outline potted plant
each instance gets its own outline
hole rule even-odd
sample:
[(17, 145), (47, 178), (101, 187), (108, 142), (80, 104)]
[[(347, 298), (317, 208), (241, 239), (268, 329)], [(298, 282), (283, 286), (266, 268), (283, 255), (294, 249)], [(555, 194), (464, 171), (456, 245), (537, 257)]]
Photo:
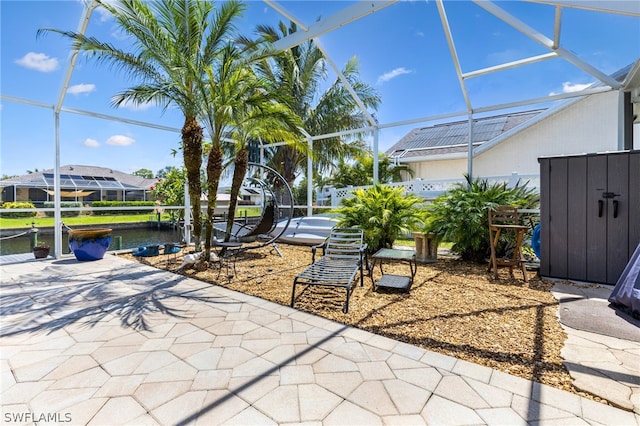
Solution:
[(50, 251), (50, 247), (46, 242), (42, 241), (38, 241), (36, 245), (33, 248), (33, 252), (36, 259), (47, 258), (49, 255)]
[(111, 235), (112, 229), (108, 228), (97, 228), (93, 229), (75, 229), (69, 230), (69, 247), (78, 261), (90, 261), (102, 259), (110, 244), (111, 240)]

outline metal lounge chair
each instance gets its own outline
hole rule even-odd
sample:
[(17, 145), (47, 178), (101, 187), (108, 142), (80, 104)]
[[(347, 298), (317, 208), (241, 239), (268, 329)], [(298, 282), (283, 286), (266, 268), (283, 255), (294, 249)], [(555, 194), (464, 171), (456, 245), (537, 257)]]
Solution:
[[(296, 285), (300, 284), (308, 286), (317, 285), (321, 286), (342, 287), (346, 289), (346, 299), (342, 309), (344, 313), (348, 313), (349, 301), (351, 290), (351, 285), (359, 270), (360, 274), (360, 285), (363, 286), (364, 274), (364, 269), (367, 264), (366, 259), (366, 245), (363, 240), (363, 231), (358, 229), (334, 228), (327, 239), (323, 244), (312, 247), (312, 264), (294, 278), (291, 301), (292, 308), (295, 301)], [(323, 253), (322, 257), (316, 260), (316, 250), (322, 247)]]

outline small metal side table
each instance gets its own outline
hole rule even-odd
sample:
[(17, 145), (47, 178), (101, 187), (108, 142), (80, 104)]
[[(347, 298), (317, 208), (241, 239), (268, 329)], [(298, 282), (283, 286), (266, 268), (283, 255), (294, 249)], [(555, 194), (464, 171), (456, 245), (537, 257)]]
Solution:
[[(223, 267), (226, 267), (227, 279), (231, 280), (231, 278), (235, 277), (236, 271), (235, 265), (237, 256), (243, 244), (240, 242), (229, 242), (217, 241), (213, 243), (213, 247), (218, 249), (217, 255), (219, 259), (217, 263), (218, 268), (218, 274), (216, 279), (219, 277)], [(232, 273), (229, 272), (231, 268)]]
[[(417, 264), (414, 250), (407, 250), (382, 248), (372, 256), (373, 262), (372, 273), (376, 263), (379, 262), (380, 269), (382, 276), (377, 282), (373, 282), (373, 273), (370, 275), (374, 286), (374, 291), (381, 287), (399, 289), (408, 292), (413, 282), (417, 269)], [(388, 274), (384, 274), (382, 265), (384, 261), (393, 262), (405, 262), (409, 264), (411, 276)]]

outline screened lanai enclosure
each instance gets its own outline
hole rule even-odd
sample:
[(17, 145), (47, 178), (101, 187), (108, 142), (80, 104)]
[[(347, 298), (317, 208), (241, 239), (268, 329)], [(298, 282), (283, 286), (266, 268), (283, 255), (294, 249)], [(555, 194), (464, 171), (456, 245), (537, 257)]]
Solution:
[[(238, 34), (256, 38), (257, 25), (277, 28), (280, 21), (288, 28), (294, 23), (296, 32), (281, 34), (270, 46), (274, 55), (313, 44), (323, 56), (323, 76), (317, 93), (336, 87), (352, 98), (365, 125), (322, 132), (323, 126), (299, 129), (301, 139), (309, 150), (333, 139), (346, 143), (363, 142), (374, 154), (373, 181), (378, 181), (378, 152), (386, 152), (416, 127), (442, 126), (453, 121), (458, 122), (456, 148), (439, 154), (438, 161), (464, 157), (464, 171), (471, 176), (491, 174), (491, 160), (482, 166), (474, 162), (481, 157), (495, 158), (495, 164), (537, 163), (538, 152), (518, 147), (519, 156), (513, 159), (499, 149), (498, 144), (515, 133), (528, 134), (527, 148), (543, 143), (533, 124), (505, 131), (480, 147), (474, 125), (484, 118), (537, 110), (546, 110), (545, 118), (553, 119), (553, 137), (547, 135), (544, 142), (558, 148), (549, 155), (591, 152), (590, 144), (577, 142), (563, 148), (563, 141), (583, 126), (572, 121), (566, 106), (584, 100), (592, 122), (604, 121), (599, 127), (607, 129), (607, 150), (639, 149), (640, 77), (640, 1), (533, 0), (529, 1), (262, 1), (245, 2), (243, 14), (235, 24)], [(68, 39), (42, 29), (73, 31), (124, 50), (135, 49), (134, 40), (97, 1), (41, 1), (36, 9), (31, 2), (0, 2), (2, 25), (2, 155), (0, 159), (3, 177), (21, 175), (36, 168), (54, 170), (51, 187), (56, 221), (55, 256), (61, 257), (61, 164), (81, 164), (130, 172), (143, 168), (153, 170), (182, 165), (181, 130), (185, 120), (178, 107), (169, 103), (121, 102), (115, 107), (114, 96), (139, 83), (135, 75), (84, 52), (75, 51)], [(306, 213), (313, 213), (314, 159), (308, 155), (296, 170), (296, 181), (306, 176), (307, 194)], [(412, 164), (410, 151), (395, 153), (395, 162), (413, 165), (418, 172), (413, 178), (433, 178), (445, 163)], [(361, 96), (361, 83), (365, 83), (380, 97), (376, 108), (366, 105)], [(222, 143), (231, 145), (245, 129), (228, 129)], [(204, 144), (211, 142), (213, 126), (202, 122)], [(262, 160), (265, 151), (286, 142), (261, 140)], [(234, 161), (225, 149), (225, 162)], [(212, 4), (220, 11), (223, 1)]]

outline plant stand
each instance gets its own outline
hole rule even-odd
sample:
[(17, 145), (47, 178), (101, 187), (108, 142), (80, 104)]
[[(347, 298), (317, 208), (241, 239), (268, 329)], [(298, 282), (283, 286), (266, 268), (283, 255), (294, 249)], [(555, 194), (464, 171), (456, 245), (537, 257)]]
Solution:
[(429, 233), (415, 232), (412, 234), (414, 239), (416, 248), (416, 261), (419, 263), (435, 263), (437, 260), (437, 239), (435, 234)]

